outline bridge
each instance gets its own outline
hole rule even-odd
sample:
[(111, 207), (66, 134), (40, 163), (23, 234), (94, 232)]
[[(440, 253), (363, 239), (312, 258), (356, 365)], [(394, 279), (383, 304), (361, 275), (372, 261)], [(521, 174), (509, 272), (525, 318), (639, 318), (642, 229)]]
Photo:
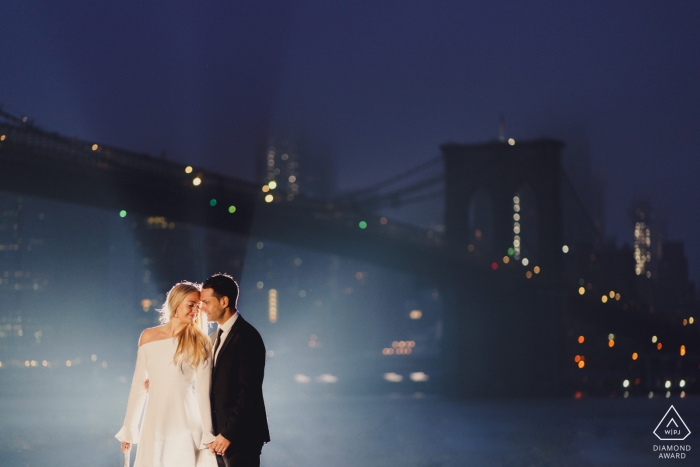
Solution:
[(407, 271), (438, 270), (444, 267), (444, 263), (458, 263), (474, 259), (469, 257), (455, 258), (448, 254), (439, 235), (428, 239), (426, 231), (404, 224), (382, 220), (379, 216), (344, 207), (336, 203), (306, 198), (302, 195), (291, 201), (272, 190), (272, 202), (266, 202), (261, 187), (248, 181), (224, 176), (213, 172), (101, 144), (79, 140), (44, 131), (15, 117), (1, 112), (6, 121), (0, 124), (0, 148), (4, 170), (0, 175), (2, 189), (127, 213), (137, 213), (149, 216), (162, 216), (175, 222), (182, 222), (247, 235), (254, 229), (256, 236), (325, 252), (349, 255), (364, 260)]
[[(278, 241), (287, 244), (349, 257), (392, 268), (432, 281), (443, 291), (443, 392), (450, 397), (556, 395), (569, 393), (578, 328), (591, 326), (600, 334), (616, 334), (619, 340), (640, 348), (647, 387), (663, 374), (649, 375), (648, 367), (659, 360), (678, 361), (677, 348), (687, 346), (683, 362), (700, 362), (697, 327), (683, 326), (664, 315), (647, 313), (644, 303), (612, 295), (608, 304), (601, 301), (601, 294), (620, 289), (590, 264), (606, 245), (575, 195), (576, 215), (562, 207), (572, 188), (561, 166), (562, 142), (546, 139), (514, 144), (500, 142), (472, 145), (444, 144), (441, 157), (380, 184), (328, 201), (297, 196), (291, 201), (270, 188), (264, 193), (260, 185), (193, 167), (91, 141), (86, 141), (43, 130), (25, 119), (0, 111), (0, 189), (111, 210), (144, 215)], [(383, 205), (419, 200), (444, 195), (446, 208), (445, 233), (429, 231), (380, 217), (372, 211)], [(388, 190), (404, 177), (420, 175), (423, 169), (441, 162), (445, 174)], [(662, 335), (666, 348), (646, 351), (650, 335)], [(573, 222), (587, 224), (590, 233), (572, 235), (566, 227)], [(629, 362), (618, 355), (617, 372), (627, 368)], [(596, 360), (589, 357), (587, 369), (577, 362), (581, 372), (590, 372)], [(605, 368), (603, 353), (594, 351), (601, 355), (599, 368)], [(634, 294), (624, 289), (623, 297)]]

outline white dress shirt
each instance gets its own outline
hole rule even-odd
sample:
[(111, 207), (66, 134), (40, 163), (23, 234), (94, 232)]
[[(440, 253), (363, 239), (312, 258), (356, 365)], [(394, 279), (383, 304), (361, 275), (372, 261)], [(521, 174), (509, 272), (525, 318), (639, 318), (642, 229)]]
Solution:
[(236, 311), (223, 325), (219, 325), (218, 328), (222, 330), (221, 336), (219, 337), (220, 341), (214, 357), (214, 365), (216, 365), (217, 358), (220, 351), (228, 335), (236, 320), (239, 315), (239, 311)]

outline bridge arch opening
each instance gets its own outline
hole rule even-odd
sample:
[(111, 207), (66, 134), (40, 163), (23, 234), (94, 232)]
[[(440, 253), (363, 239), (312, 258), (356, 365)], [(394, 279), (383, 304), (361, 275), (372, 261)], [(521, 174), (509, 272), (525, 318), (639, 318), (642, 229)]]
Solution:
[(481, 187), (475, 192), (470, 201), (468, 209), (469, 242), (477, 247), (477, 249), (484, 251), (492, 251), (493, 247), (494, 225), (493, 203), (491, 195), (485, 188)]

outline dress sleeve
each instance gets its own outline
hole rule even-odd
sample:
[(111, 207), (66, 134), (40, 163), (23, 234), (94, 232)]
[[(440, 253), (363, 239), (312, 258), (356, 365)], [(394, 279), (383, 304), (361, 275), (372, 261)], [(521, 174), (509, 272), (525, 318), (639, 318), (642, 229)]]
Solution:
[(138, 350), (135, 370), (129, 395), (125, 419), (122, 429), (114, 436), (120, 441), (134, 444), (138, 443), (140, 434), (139, 427), (139, 423), (141, 419), (145, 401), (147, 395), (145, 386), (145, 382), (148, 377), (146, 368), (145, 353), (142, 345)]
[(207, 444), (211, 443), (215, 438), (213, 431), (210, 400), (210, 388), (212, 367), (211, 356), (197, 367), (195, 379), (195, 393), (201, 416), (202, 432), (202, 438), (200, 442), (199, 449), (205, 449)]

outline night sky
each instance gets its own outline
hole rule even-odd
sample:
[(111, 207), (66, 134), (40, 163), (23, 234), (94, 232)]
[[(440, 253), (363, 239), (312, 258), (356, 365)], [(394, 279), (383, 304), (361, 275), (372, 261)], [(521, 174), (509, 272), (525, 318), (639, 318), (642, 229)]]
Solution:
[[(700, 127), (700, 1), (531, 2), (399, 1), (332, 1), (121, 2), (4, 0), (0, 8), (0, 101), (8, 112), (30, 116), (42, 127), (78, 137), (160, 155), (245, 178), (253, 178), (253, 154), (262, 136), (289, 128), (330, 149), (336, 161), (339, 190), (364, 186), (438, 155), (443, 142), (481, 142), (496, 138), (498, 116), (505, 116), (507, 136), (522, 140), (547, 135), (572, 141), (578, 157), (590, 149), (593, 174), (605, 182), (607, 233), (621, 243), (631, 241), (632, 227), (628, 213), (632, 198), (649, 197), (658, 216), (667, 220), (669, 238), (685, 240), (693, 277), (700, 280), (699, 139)], [(586, 166), (585, 161), (569, 161), (569, 167)]]

